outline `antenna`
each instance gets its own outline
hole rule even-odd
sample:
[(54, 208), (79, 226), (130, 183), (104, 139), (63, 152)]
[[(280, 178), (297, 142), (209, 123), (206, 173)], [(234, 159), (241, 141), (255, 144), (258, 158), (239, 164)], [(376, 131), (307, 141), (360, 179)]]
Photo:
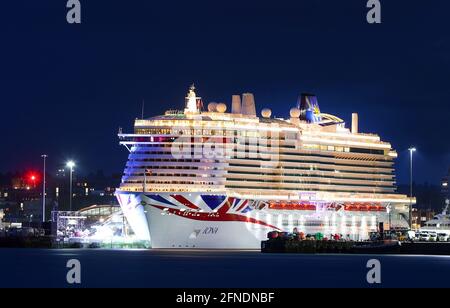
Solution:
[(145, 105), (145, 101), (143, 98), (142, 105), (142, 112), (141, 116), (142, 120), (144, 119), (144, 115)]

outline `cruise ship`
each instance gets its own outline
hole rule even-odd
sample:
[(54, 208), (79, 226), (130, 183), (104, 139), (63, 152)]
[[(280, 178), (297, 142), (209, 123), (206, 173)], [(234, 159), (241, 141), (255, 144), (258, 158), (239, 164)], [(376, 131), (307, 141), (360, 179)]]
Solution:
[(211, 102), (205, 107), (202, 98), (197, 96), (195, 87), (191, 85), (181, 110), (170, 110), (161, 115), (145, 119), (135, 119), (133, 133), (118, 132), (120, 143), (130, 152), (121, 183), (116, 194), (124, 214), (137, 237), (150, 242), (152, 248), (258, 249), (269, 231), (292, 232), (311, 234), (321, 233), (326, 237), (336, 233), (353, 240), (364, 240), (383, 223), (383, 227), (408, 227), (409, 207), (416, 200), (396, 192), (394, 161), (397, 155), (390, 144), (381, 140), (379, 135), (360, 133), (358, 129), (358, 114), (353, 114), (350, 129), (340, 117), (321, 112), (316, 95), (302, 94), (294, 107), (286, 112), (287, 118), (273, 117), (270, 109), (264, 108), (258, 116), (253, 93), (231, 96), (231, 104)]

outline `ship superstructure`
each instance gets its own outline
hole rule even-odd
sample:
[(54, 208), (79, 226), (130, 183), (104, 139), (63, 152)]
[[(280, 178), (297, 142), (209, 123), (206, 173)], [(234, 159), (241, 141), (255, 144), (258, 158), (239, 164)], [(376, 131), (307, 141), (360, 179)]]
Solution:
[(132, 134), (119, 133), (120, 141), (130, 152), (121, 185), (117, 192), (118, 199), (131, 226), (140, 237), (151, 241), (153, 248), (258, 248), (268, 232), (273, 230), (310, 233), (339, 234), (354, 239), (366, 239), (370, 231), (376, 231), (380, 222), (387, 224), (390, 220), (398, 227), (407, 225), (408, 206), (411, 200), (407, 196), (396, 193), (394, 163), (397, 155), (389, 143), (382, 141), (378, 135), (360, 133), (358, 129), (358, 115), (352, 114), (352, 129), (346, 128), (343, 119), (321, 112), (316, 97), (309, 94), (302, 95), (296, 107), (290, 109), (290, 117), (286, 119), (272, 117), (271, 109), (264, 109), (258, 117), (253, 94), (233, 95), (230, 113), (225, 103), (210, 103), (204, 112), (202, 99), (197, 96), (193, 85), (186, 96), (185, 109), (181, 111), (170, 110), (163, 115), (147, 119), (136, 119)]

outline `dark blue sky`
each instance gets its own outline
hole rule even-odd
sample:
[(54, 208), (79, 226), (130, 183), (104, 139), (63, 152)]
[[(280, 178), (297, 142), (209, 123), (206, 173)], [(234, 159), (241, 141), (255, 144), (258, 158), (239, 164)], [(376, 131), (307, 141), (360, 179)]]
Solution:
[(224, 1), (132, 1), (82, 0), (82, 25), (69, 25), (66, 21), (66, 0), (15, 0), (2, 2), (0, 16), (0, 130), (2, 134), (0, 157), (0, 172), (40, 167), (40, 153), (50, 154), (49, 164), (53, 168), (68, 158), (75, 158), (82, 173), (103, 168), (108, 173), (122, 171), (127, 157), (126, 150), (118, 145), (116, 134), (119, 126), (131, 129), (134, 118), (140, 115), (141, 101), (146, 99), (146, 116), (157, 115), (170, 108), (182, 108), (187, 87), (194, 81), (205, 101), (229, 101), (232, 93), (254, 92), (259, 109), (271, 106), (276, 116), (287, 116), (301, 91), (317, 93), (322, 111), (350, 120), (351, 112), (359, 112), (361, 131), (379, 133), (383, 139), (391, 142), (398, 151), (398, 183), (408, 183), (408, 146), (414, 144), (418, 149), (416, 156), (417, 182), (438, 182), (450, 166), (450, 17), (450, 2), (446, 0), (422, 1), (382, 0), (382, 25), (369, 25), (366, 21), (366, 0)]

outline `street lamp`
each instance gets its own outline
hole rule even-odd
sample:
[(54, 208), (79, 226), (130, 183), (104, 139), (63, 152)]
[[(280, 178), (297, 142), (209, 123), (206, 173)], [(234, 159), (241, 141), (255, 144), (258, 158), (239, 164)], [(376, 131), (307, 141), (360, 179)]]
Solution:
[(46, 205), (46, 160), (48, 156), (48, 155), (45, 154), (40, 156), (43, 158), (43, 192), (42, 196), (43, 199), (42, 204), (43, 202), (42, 209), (42, 222), (45, 223), (46, 209), (45, 211)]
[(409, 150), (410, 156), (410, 195), (409, 214), (409, 223), (411, 230), (412, 228), (412, 208), (413, 190), (413, 153), (416, 152), (416, 148), (415, 147), (411, 147), (407, 150)]
[(389, 216), (389, 228), (390, 234), (392, 229), (391, 224), (391, 205), (388, 205), (386, 208), (386, 210)]
[(73, 168), (75, 167), (75, 163), (72, 161), (68, 161), (66, 165), (69, 169), (70, 167), (70, 211), (72, 211), (72, 200), (73, 196), (72, 189), (73, 183), (72, 185), (73, 175)]

